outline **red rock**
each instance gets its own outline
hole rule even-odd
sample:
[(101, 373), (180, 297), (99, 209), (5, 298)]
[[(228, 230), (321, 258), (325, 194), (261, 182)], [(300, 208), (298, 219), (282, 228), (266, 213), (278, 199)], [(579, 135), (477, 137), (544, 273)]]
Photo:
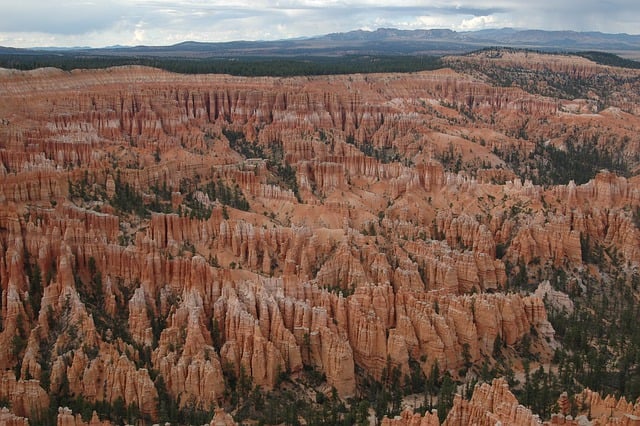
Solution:
[[(603, 172), (587, 183), (541, 187), (519, 179), (492, 150), (530, 155), (538, 139), (559, 146), (571, 128), (598, 129), (604, 141), (630, 139), (619, 147), (625, 158), (635, 158), (639, 121), (630, 111), (638, 110), (633, 83), (609, 96), (617, 108), (594, 114), (588, 101), (555, 99), (529, 94), (515, 87), (494, 87), (480, 79), (446, 70), (424, 73), (253, 79), (225, 76), (184, 76), (138, 67), (123, 67), (106, 70), (0, 72), (0, 278), (3, 330), (0, 334), (0, 364), (17, 416), (49, 405), (37, 380), (42, 378), (39, 345), (50, 345), (51, 393), (56, 394), (68, 378), (71, 395), (111, 403), (119, 398), (158, 422), (157, 388), (145, 366), (157, 370), (177, 404), (208, 410), (225, 401), (224, 366), (268, 390), (276, 386), (280, 372), (297, 379), (305, 366), (315, 368), (345, 398), (356, 394), (356, 370), (379, 379), (390, 365), (407, 374), (410, 360), (418, 361), (426, 374), (434, 363), (455, 374), (466, 363), (492, 356), (496, 339), (515, 346), (535, 328), (541, 349), (557, 344), (540, 295), (505, 294), (506, 261), (574, 268), (582, 266), (581, 236), (618, 251), (621, 261), (633, 266), (640, 258), (639, 235), (631, 214), (640, 204), (639, 180)], [(470, 403), (458, 399), (447, 424), (531, 424), (533, 418), (499, 382), (478, 387)], [(118, 181), (128, 184), (147, 201), (156, 200), (152, 186), (166, 188), (169, 204), (183, 215), (154, 213), (148, 219), (122, 213), (110, 204)], [(231, 147), (227, 130), (242, 131), (247, 142), (261, 147), (267, 156), (278, 156), (296, 172), (286, 183), (272, 160), (244, 158)], [(225, 207), (204, 193), (203, 185), (220, 180), (240, 190), (251, 206), (248, 212)], [(553, 58), (548, 69), (583, 77), (604, 71), (590, 62)], [(40, 266), (43, 278), (39, 312), (35, 312), (25, 262)], [(207, 221), (188, 217), (185, 204), (192, 196), (213, 210)], [(90, 193), (105, 191), (101, 200), (70, 199), (70, 185), (86, 181)], [(449, 152), (459, 156), (468, 170), (452, 174), (436, 159)], [(385, 424), (437, 424), (434, 413), (421, 418), (407, 412)], [(509, 52), (500, 62), (538, 69), (545, 62)], [(593, 399), (593, 407), (616, 407), (621, 417), (637, 415), (626, 402)], [(99, 314), (114, 318), (127, 314), (125, 330), (106, 330)], [(57, 420), (63, 424), (81, 424), (78, 416), (62, 409)], [(28, 342), (16, 357), (10, 343), (17, 334)], [(488, 59), (479, 54), (457, 60), (488, 66)], [(102, 289), (91, 287), (91, 264), (101, 277)], [(560, 294), (541, 288), (549, 299), (569, 307)], [(607, 72), (637, 78), (636, 72), (607, 68)], [(213, 420), (230, 423), (229, 416), (219, 410)], [(129, 343), (114, 337), (120, 331), (131, 334)], [(21, 361), (21, 380), (9, 375)], [(520, 128), (528, 132), (529, 140), (513, 137)], [(377, 158), (398, 154), (400, 161)]]
[(28, 426), (29, 422), (28, 418), (16, 416), (7, 408), (3, 406), (0, 410), (0, 424), (7, 426)]
[(6, 369), (0, 376), (0, 398), (10, 402), (12, 413), (19, 417), (40, 418), (44, 415), (49, 405), (49, 396), (39, 384), (38, 380), (16, 380), (14, 372)]
[(467, 425), (471, 424), (484, 425), (493, 425), (497, 423), (513, 425), (540, 425), (541, 421), (528, 409), (520, 405), (509, 389), (507, 383), (502, 379), (494, 379), (491, 385), (487, 384), (477, 385), (469, 402), (457, 395), (455, 396), (454, 404), (443, 425), (447, 426), (454, 425)]
[(234, 426), (237, 424), (233, 419), (231, 415), (225, 412), (224, 408), (215, 408), (215, 414), (209, 425), (210, 426)]

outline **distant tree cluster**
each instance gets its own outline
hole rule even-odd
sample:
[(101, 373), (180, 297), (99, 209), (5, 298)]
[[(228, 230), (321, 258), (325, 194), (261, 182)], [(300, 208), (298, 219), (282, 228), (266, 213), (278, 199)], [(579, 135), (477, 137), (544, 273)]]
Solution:
[(230, 129), (223, 129), (223, 133), (228, 140), (230, 148), (237, 152), (246, 158), (258, 158), (267, 159), (268, 156), (261, 145), (247, 141), (243, 132)]
[(181, 208), (179, 213), (187, 215), (190, 217), (202, 220), (208, 220), (212, 212), (212, 205), (206, 205), (195, 196), (196, 191), (202, 191), (208, 197), (211, 202), (216, 201), (223, 205), (223, 218), (228, 219), (227, 206), (244, 211), (248, 211), (250, 206), (240, 188), (236, 183), (232, 188), (219, 178), (216, 182), (210, 181), (200, 189), (196, 186), (195, 190), (185, 189), (186, 195), (184, 201), (185, 210)]
[(148, 211), (144, 205), (142, 195), (132, 186), (128, 183), (123, 181), (119, 173), (115, 177), (115, 194), (111, 201), (112, 206), (123, 212), (136, 214), (137, 216), (144, 217), (149, 215)]
[(553, 185), (566, 184), (572, 180), (577, 184), (583, 184), (594, 178), (600, 170), (605, 169), (615, 172), (620, 175), (624, 176), (628, 175), (628, 168), (627, 163), (621, 152), (601, 146), (598, 142), (597, 136), (581, 142), (574, 135), (570, 135), (565, 138), (563, 150), (552, 145), (541, 142), (536, 143), (534, 151), (526, 157), (516, 150), (502, 150), (494, 148), (493, 153), (504, 160), (514, 172), (523, 178), (531, 180), (534, 184), (545, 185)]
[(358, 143), (353, 135), (348, 135), (346, 138), (346, 143), (356, 146), (364, 155), (374, 158), (384, 164), (403, 161), (407, 164), (409, 160), (405, 159), (398, 151), (396, 147), (392, 146), (379, 148), (373, 145), (372, 141), (366, 140)]
[(617, 55), (605, 52), (593, 51), (588, 51), (584, 52), (575, 52), (574, 54), (591, 60), (599, 64), (624, 68), (635, 69), (640, 69), (640, 62), (638, 61), (623, 58)]
[(247, 141), (243, 132), (235, 131), (230, 129), (226, 129), (222, 132), (228, 140), (231, 148), (246, 158), (258, 158), (267, 160), (268, 169), (272, 172), (276, 180), (273, 183), (280, 185), (292, 191), (296, 197), (298, 201), (301, 201), (295, 170), (291, 165), (285, 162), (283, 147), (280, 141), (271, 142), (267, 148), (255, 143)]

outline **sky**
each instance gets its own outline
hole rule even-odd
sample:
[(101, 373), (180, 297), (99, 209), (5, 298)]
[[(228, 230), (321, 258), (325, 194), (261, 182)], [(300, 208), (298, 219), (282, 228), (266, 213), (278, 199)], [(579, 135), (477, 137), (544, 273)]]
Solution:
[(504, 27), (555, 30), (594, 31), (636, 34), (640, 33), (640, 0), (465, 0), (461, 1), (433, 0), (395, 0), (391, 1), (357, 0), (282, 0), (278, 1), (244, 0), (234, 2), (219, 0), (0, 0), (0, 46), (16, 47), (79, 46), (100, 47), (118, 45), (169, 45), (189, 40), (217, 42), (237, 40), (272, 40), (320, 35), (355, 30), (374, 30), (379, 28), (418, 29), (444, 28), (459, 31), (466, 31)]

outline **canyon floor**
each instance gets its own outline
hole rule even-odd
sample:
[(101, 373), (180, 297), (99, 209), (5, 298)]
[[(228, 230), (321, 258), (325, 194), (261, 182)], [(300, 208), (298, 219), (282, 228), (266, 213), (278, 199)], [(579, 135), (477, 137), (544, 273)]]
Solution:
[(111, 424), (341, 424), (430, 425), (640, 424), (640, 333), (636, 325), (640, 312), (640, 71), (599, 65), (584, 58), (500, 49), (444, 59), (447, 68), (415, 73), (276, 78), (246, 78), (223, 75), (183, 75), (134, 66), (94, 70), (0, 70), (0, 403), (2, 424), (106, 425)]

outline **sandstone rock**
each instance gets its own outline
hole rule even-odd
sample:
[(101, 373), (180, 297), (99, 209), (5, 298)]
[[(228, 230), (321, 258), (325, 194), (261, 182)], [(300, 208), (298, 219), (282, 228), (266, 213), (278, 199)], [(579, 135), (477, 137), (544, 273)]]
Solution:
[(231, 415), (225, 412), (224, 408), (215, 408), (215, 414), (213, 418), (210, 423), (210, 426), (232, 426), (236, 425), (236, 423)]
[(15, 375), (13, 371), (5, 370), (0, 374), (0, 399), (6, 400), (11, 403), (11, 412), (20, 417), (39, 418), (44, 415), (49, 405), (49, 399), (48, 395), (37, 380), (16, 380)]
[(553, 217), (551, 223), (539, 224), (540, 223), (533, 224), (529, 227), (523, 227), (513, 241), (511, 245), (511, 249), (518, 257), (522, 257), (526, 263), (531, 263), (534, 259), (543, 260), (552, 260), (557, 266), (566, 261), (573, 263), (581, 263), (580, 236), (579, 232), (572, 230), (567, 217), (561, 217)]
[(79, 413), (74, 416), (72, 410), (66, 407), (59, 407), (58, 411), (57, 420), (57, 425), (60, 426), (111, 426), (113, 423), (106, 421), (101, 421), (94, 410), (92, 417), (89, 422), (84, 422)]
[(553, 289), (549, 281), (545, 281), (539, 284), (535, 292), (535, 296), (542, 300), (544, 300), (553, 306), (559, 312), (563, 311), (568, 314), (572, 314), (574, 310), (574, 304), (567, 294)]
[(439, 426), (440, 424), (437, 414), (437, 412), (431, 413), (427, 413), (423, 416), (418, 415), (420, 414), (415, 414), (408, 410), (404, 410), (397, 418), (390, 419), (385, 416), (382, 421), (381, 425), (386, 426)]
[(129, 301), (129, 328), (133, 339), (138, 343), (144, 346), (152, 346), (153, 342), (153, 332), (147, 308), (147, 302), (145, 296), (144, 289), (140, 287), (135, 290), (133, 297)]
[(486, 425), (493, 425), (497, 423), (513, 425), (540, 425), (542, 421), (528, 409), (520, 405), (509, 389), (507, 383), (502, 379), (494, 379), (490, 385), (485, 383), (476, 387), (470, 401), (466, 401), (457, 394), (454, 400), (454, 404), (444, 423), (445, 426), (454, 425), (467, 425), (471, 424)]
[(10, 411), (7, 407), (2, 407), (0, 410), (0, 424), (7, 426), (28, 426), (29, 422), (27, 418), (17, 416)]
[(575, 395), (574, 399), (577, 404), (581, 404), (578, 408), (580, 412), (589, 413), (590, 418), (594, 419), (599, 424), (624, 424), (634, 424), (640, 416), (640, 407), (636, 404), (629, 402), (623, 397), (618, 399), (610, 395), (603, 397), (599, 394), (586, 388), (581, 394)]
[[(179, 406), (209, 410), (225, 400), (224, 368), (270, 390), (282, 372), (297, 378), (306, 366), (322, 373), (343, 399), (356, 394), (356, 371), (381, 380), (385, 368), (396, 367), (405, 375), (415, 360), (427, 375), (434, 364), (455, 374), (463, 366), (492, 356), (498, 336), (506, 346), (516, 345), (535, 328), (542, 351), (556, 344), (542, 299), (546, 297), (553, 306), (569, 309), (570, 301), (543, 282), (535, 295), (505, 294), (506, 260), (574, 269), (582, 266), (581, 238), (616, 249), (621, 263), (632, 267), (640, 261), (639, 233), (632, 214), (640, 205), (639, 180), (603, 172), (584, 185), (537, 186), (516, 176), (493, 151), (526, 156), (534, 152), (536, 139), (559, 146), (572, 129), (599, 129), (602, 141), (630, 139), (619, 147), (625, 158), (636, 158), (639, 119), (626, 111), (636, 111), (635, 71), (605, 70), (625, 77), (624, 97), (614, 90), (607, 101), (622, 107), (594, 114), (588, 101), (553, 99), (527, 93), (515, 87), (501, 87), (449, 70), (404, 74), (249, 79), (229, 76), (185, 76), (138, 67), (122, 67), (106, 70), (0, 72), (0, 99), (0, 279), (3, 330), (0, 334), (0, 369), (5, 370), (0, 396), (11, 400), (15, 414), (30, 416), (48, 406), (48, 397), (37, 381), (16, 379), (9, 370), (21, 363), (20, 378), (42, 378), (41, 347), (48, 350), (52, 396), (68, 381), (70, 394), (94, 402), (136, 404), (144, 415), (158, 422), (158, 380), (151, 381), (153, 368)], [(478, 387), (470, 403), (458, 399), (447, 424), (536, 424), (535, 418), (498, 382)], [(149, 203), (163, 187), (164, 206), (175, 211), (142, 217), (116, 210), (116, 184), (126, 184)], [(209, 198), (203, 185), (220, 181), (239, 190), (251, 205), (247, 212)], [(586, 62), (570, 64), (558, 59), (548, 69), (583, 77), (604, 72), (602, 67)], [(636, 413), (627, 402), (588, 398), (595, 410), (612, 409), (629, 423)], [(385, 424), (436, 424), (436, 414), (420, 417), (407, 412)], [(510, 52), (500, 62), (536, 70), (545, 65)], [(192, 199), (212, 210), (206, 221), (185, 214)], [(458, 154), (466, 170), (452, 174), (441, 154)], [(230, 131), (237, 132), (256, 152), (243, 156)], [(82, 424), (77, 415), (62, 409), (57, 417), (60, 424)], [(41, 290), (28, 280), (27, 264), (41, 269)], [(10, 345), (16, 335), (27, 342), (15, 355)], [(230, 417), (219, 410), (213, 420), (231, 424)], [(527, 141), (513, 136), (520, 128), (530, 133)], [(81, 182), (88, 194), (70, 196)], [(557, 415), (552, 421), (576, 422)], [(90, 276), (99, 271), (101, 286)]]

